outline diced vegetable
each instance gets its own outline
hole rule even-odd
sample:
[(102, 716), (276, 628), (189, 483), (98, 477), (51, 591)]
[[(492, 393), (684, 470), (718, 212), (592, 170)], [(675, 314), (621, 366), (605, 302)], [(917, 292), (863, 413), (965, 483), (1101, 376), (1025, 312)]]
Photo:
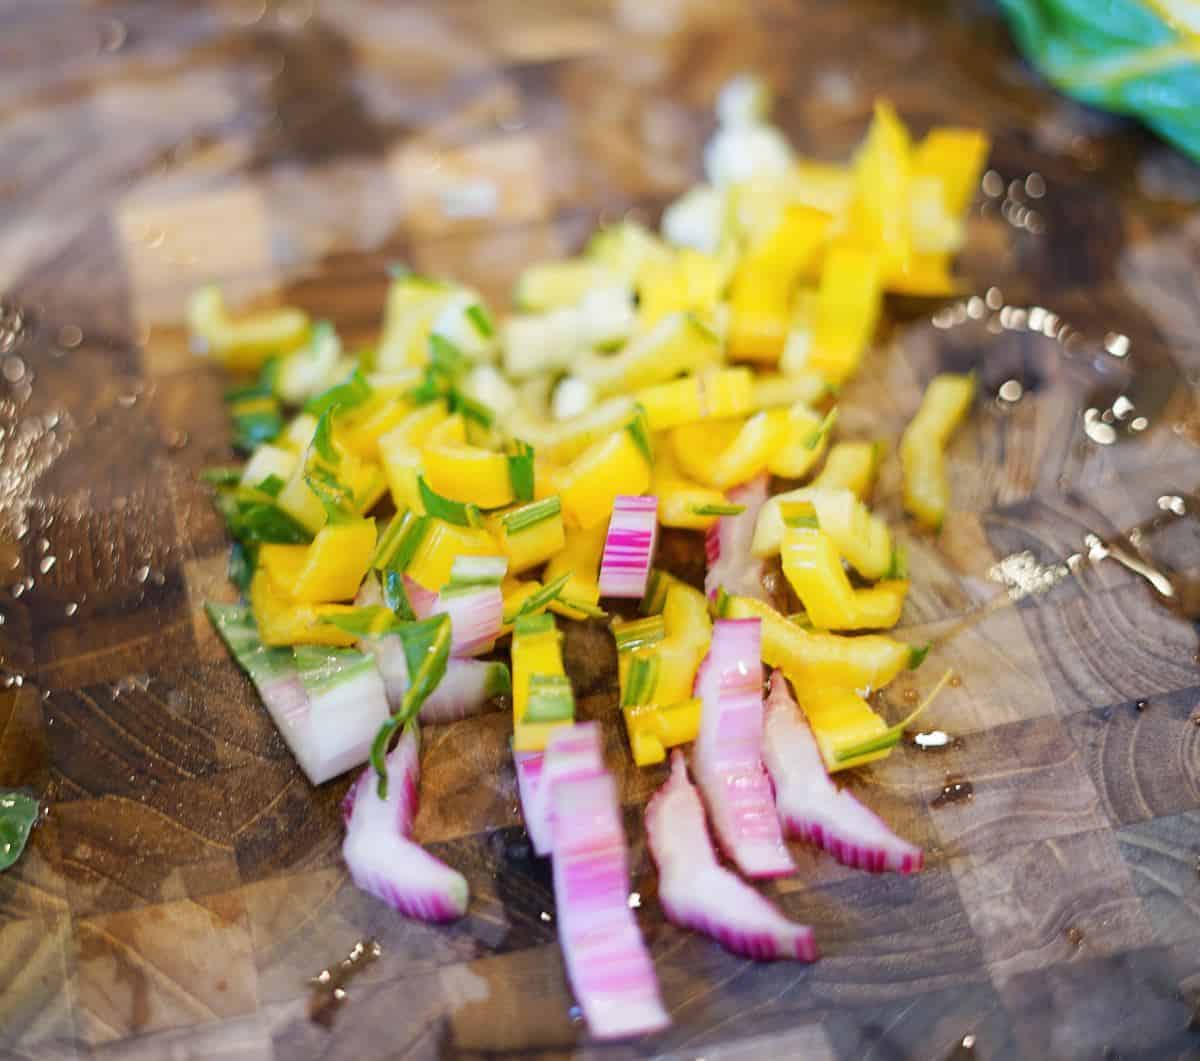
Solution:
[[(786, 411), (786, 427), (776, 449), (768, 455), (766, 468), (771, 474), (787, 478), (801, 478), (807, 475), (824, 453), (830, 431), (836, 420), (837, 412), (836, 407), (823, 417), (802, 403), (797, 403)], [(778, 415), (782, 410), (775, 410), (772, 415)]]
[(884, 635), (845, 636), (806, 629), (791, 621), (763, 602), (743, 596), (728, 596), (723, 599), (721, 614), (730, 618), (758, 618), (762, 620), (762, 657), (768, 666), (781, 668), (799, 688), (842, 688), (859, 690), (863, 695), (886, 686), (903, 670), (914, 668), (922, 662), (927, 649), (914, 647)]
[(292, 475), (299, 460), (293, 452), (265, 442), (256, 448), (253, 454), (242, 470), (240, 481), (243, 486), (261, 489), (262, 485), (273, 478), (285, 483)]
[(663, 234), (668, 241), (679, 247), (686, 247), (710, 255), (717, 253), (725, 233), (727, 208), (725, 197), (721, 191), (711, 186), (702, 184), (691, 188), (664, 210), (662, 221)]
[(575, 376), (593, 385), (600, 396), (608, 396), (622, 390), (632, 390), (662, 382), (683, 373), (717, 364), (721, 358), (719, 337), (691, 313), (680, 311), (666, 315), (647, 331), (635, 337), (618, 353), (610, 355), (594, 355), (576, 358), (570, 366)]
[(884, 278), (901, 277), (909, 270), (912, 252), (911, 222), (909, 200), (912, 165), (910, 136), (891, 105), (885, 101), (876, 101), (872, 125), (855, 162), (855, 193), (851, 208), (850, 233), (852, 241), (878, 251)]
[(454, 416), (436, 426), (421, 454), (424, 476), (436, 492), (456, 501), (473, 504), (483, 509), (494, 509), (510, 504), (515, 497), (508, 473), (508, 463), (506, 455), (463, 443), (462, 436), (456, 441), (447, 437), (447, 425), (455, 423), (462, 425), (462, 416)]
[(528, 266), (519, 276), (513, 299), (521, 311), (536, 312), (577, 305), (589, 291), (620, 282), (620, 274), (600, 264), (584, 259), (576, 259)]
[(553, 876), (560, 943), (569, 980), (593, 1038), (611, 1039), (657, 1031), (670, 1023), (663, 1007), (652, 962), (628, 902), (629, 878), (626, 847), (613, 779), (605, 773), (600, 775), (559, 781), (553, 788), (552, 811)]
[(304, 561), (291, 584), (291, 595), (300, 601), (314, 603), (352, 600), (367, 572), (376, 544), (376, 527), (373, 519), (356, 519), (340, 523), (328, 524), (319, 531), (306, 549)]
[(601, 596), (640, 599), (644, 594), (657, 542), (657, 499), (653, 497), (618, 495), (614, 501), (600, 566), (599, 589)]
[(870, 587), (858, 589), (851, 584), (842, 566), (839, 552), (832, 538), (817, 526), (787, 526), (780, 546), (783, 571), (814, 626), (827, 630), (885, 629), (894, 626), (899, 620), (907, 590), (907, 581), (902, 579), (887, 580)]
[(724, 490), (745, 482), (764, 472), (775, 455), (792, 441), (792, 430), (787, 410), (773, 409), (757, 413), (745, 420), (704, 421), (685, 425), (673, 430), (669, 435), (675, 458), (682, 470), (695, 481)]
[[(564, 575), (569, 577), (562, 590), (561, 600), (577, 602), (584, 605), (597, 606), (600, 597), (599, 580), (599, 567), (607, 531), (607, 526), (601, 523), (589, 529), (572, 529), (567, 532), (564, 547), (550, 559), (545, 568), (544, 577), (547, 582), (552, 582)], [(578, 617), (583, 614), (579, 612), (571, 617)]]
[(604, 775), (603, 740), (598, 723), (590, 722), (556, 729), (549, 736), (544, 753), (517, 752), (519, 768), (521, 763), (528, 763), (530, 754), (541, 754), (542, 760), (533, 777), (525, 766), (525, 784), (521, 791), (523, 817), (536, 853), (543, 856), (551, 854), (555, 811), (554, 789), (560, 781)]
[(728, 281), (729, 267), (720, 257), (691, 248), (685, 248), (675, 252), (669, 260), (648, 265), (639, 277), (639, 311), (643, 327), (650, 328), (672, 314), (689, 313), (702, 321), (710, 320)]
[(592, 445), (573, 461), (560, 478), (561, 499), (564, 517), (571, 525), (588, 529), (610, 516), (615, 498), (621, 494), (637, 495), (649, 488), (652, 456), (642, 417), (638, 415), (621, 428)]
[(831, 445), (821, 470), (810, 485), (817, 488), (846, 488), (862, 501), (869, 501), (885, 448), (883, 442), (841, 441)]
[[(894, 744), (882, 742), (888, 731), (887, 724), (856, 691), (843, 688), (821, 688), (797, 686), (801, 705), (828, 770), (835, 771), (886, 757)], [(880, 741), (873, 751), (856, 755), (848, 754), (851, 750)]]
[(566, 540), (562, 514), (562, 503), (560, 497), (552, 496), (506, 510), (490, 518), (488, 524), (500, 548), (508, 559), (510, 571), (515, 574), (523, 572), (544, 563), (563, 549)]
[(802, 272), (814, 259), (827, 235), (829, 215), (801, 205), (786, 207), (777, 225), (765, 239), (745, 253), (733, 281), (730, 296), (732, 318), (729, 341), (729, 353), (733, 358), (771, 364), (778, 362), (786, 342), (792, 294)]
[(717, 861), (706, 825), (703, 804), (688, 777), (682, 752), (674, 751), (669, 779), (648, 802), (645, 814), (647, 842), (659, 874), (658, 896), (669, 921), (710, 936), (733, 953), (758, 960), (793, 959), (812, 962), (818, 956), (812, 928), (788, 921), (775, 906)]
[(973, 401), (976, 387), (974, 375), (943, 374), (934, 378), (927, 387), (917, 414), (907, 427), (901, 441), (900, 454), (904, 477), (904, 504), (921, 525), (934, 530), (940, 529), (948, 504), (949, 489), (944, 467), (944, 451), (951, 435), (965, 417)]
[(452, 631), (451, 655), (458, 657), (472, 657), (491, 651), (503, 625), (503, 600), (499, 584), (492, 585), (456, 586), (452, 583), (441, 591), (432, 609), (433, 614), (443, 613), (450, 616)]
[(730, 502), (723, 492), (693, 482), (683, 477), (676, 464), (670, 447), (664, 445), (656, 454), (651, 486), (654, 494), (659, 500), (659, 521), (664, 526), (694, 529), (707, 529), (713, 526), (718, 516), (737, 514), (741, 507)]
[(936, 180), (939, 185), (945, 210), (951, 217), (960, 218), (970, 205), (976, 194), (990, 146), (987, 134), (981, 130), (950, 127), (934, 127), (917, 146), (913, 155), (913, 172), (917, 177)]
[(750, 551), (759, 514), (767, 500), (767, 481), (764, 475), (728, 492), (730, 502), (744, 506), (741, 513), (720, 517), (705, 536), (706, 560), (705, 593), (711, 598), (715, 597), (719, 589), (766, 602), (768, 595), (762, 580), (765, 565)]
[(0, 789), (0, 872), (9, 869), (20, 858), (32, 829), (42, 811), (38, 800), (24, 792)]
[[(516, 620), (512, 646), (513, 684), (514, 750), (524, 752), (544, 749), (553, 730), (574, 723), (574, 699), (562, 665), (561, 636), (552, 617), (544, 614), (523, 616)], [(539, 691), (549, 684), (546, 679), (562, 679), (542, 697), (543, 703), (539, 704)], [(540, 720), (528, 717), (532, 707), (543, 716)]]
[(327, 387), (342, 355), (342, 344), (332, 324), (327, 321), (318, 321), (313, 325), (306, 343), (286, 356), (280, 365), (276, 381), (276, 392), (281, 399), (291, 405), (297, 405)]
[(264, 646), (249, 610), (242, 605), (207, 604), (210, 619), (236, 660), (254, 684), (270, 716), (310, 782), (318, 785), (366, 761), (376, 732), (389, 715), (384, 685), (372, 659), (359, 653), (313, 648), (296, 657), (289, 649)]
[(791, 874), (795, 868), (781, 835), (769, 782), (761, 761), (763, 716), (760, 621), (752, 620), (718, 620), (714, 625), (711, 648), (696, 679), (696, 690), (703, 703), (700, 733), (695, 748), (694, 763), (698, 782), (705, 798), (719, 842), (744, 875), (754, 878), (774, 877)]
[(813, 506), (820, 529), (829, 537), (841, 555), (860, 575), (869, 580), (877, 580), (886, 576), (892, 568), (893, 546), (891, 534), (885, 522), (875, 515), (848, 489), (824, 488), (813, 486), (775, 495), (761, 508), (755, 529), (752, 550), (754, 556), (765, 557), (777, 554), (786, 531), (784, 512), (791, 503), (806, 502)]
[(376, 789), (374, 769), (364, 770), (346, 799), (350, 807), (342, 854), (355, 885), (407, 916), (434, 922), (451, 921), (465, 914), (469, 892), (465, 878), (421, 848), (410, 838), (418, 804), (419, 768), (419, 743), (416, 723), (409, 723), (387, 761), (389, 771), (396, 780), (386, 798), (382, 798)]
[(761, 175), (782, 175), (788, 171), (793, 161), (792, 149), (777, 128), (764, 123), (756, 122), (721, 127), (706, 147), (704, 154), (704, 169), (709, 181), (719, 187), (746, 180)]
[(286, 353), (304, 343), (309, 335), (309, 319), (303, 311), (292, 308), (264, 311), (235, 320), (229, 316), (221, 290), (214, 285), (198, 289), (190, 298), (187, 309), (187, 322), (192, 335), (231, 371), (254, 371), (271, 357)]
[(789, 371), (812, 372), (833, 385), (840, 385), (858, 370), (862, 357), (874, 334), (882, 307), (882, 288), (879, 262), (874, 251), (839, 245), (830, 249), (822, 269), (820, 288), (816, 303), (812, 341), (808, 356), (801, 364), (789, 366)]
[(694, 740), (699, 732), (701, 702), (691, 696), (698, 666), (708, 650), (712, 629), (703, 595), (695, 589), (657, 573), (656, 582), (664, 588), (663, 614), (612, 626), (619, 654), (619, 674), (622, 712), (636, 764), (642, 766), (664, 761), (667, 748)]
[(781, 671), (775, 671), (771, 679), (771, 691), (766, 701), (764, 760), (774, 785), (777, 807), (787, 833), (830, 852), (841, 863), (873, 872), (889, 871), (903, 873), (919, 872), (924, 863), (921, 849), (901, 839), (846, 789), (839, 790), (829, 778), (809, 725), (802, 719)]

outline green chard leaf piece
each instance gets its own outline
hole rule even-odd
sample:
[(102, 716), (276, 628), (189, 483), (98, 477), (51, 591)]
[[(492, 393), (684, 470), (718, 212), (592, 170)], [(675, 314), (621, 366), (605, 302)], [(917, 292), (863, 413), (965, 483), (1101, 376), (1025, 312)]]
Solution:
[(284, 425), (282, 408), (275, 396), (275, 384), (280, 361), (273, 358), (264, 365), (257, 382), (228, 390), (224, 397), (229, 408), (233, 426), (233, 446), (240, 452), (248, 454), (263, 443), (271, 441), (279, 435)]
[(403, 620), (411, 621), (417, 618), (410, 601), (402, 572), (393, 570), (387, 570), (379, 573), (382, 593), (385, 605), (398, 617)]
[(480, 509), (475, 504), (459, 502), (441, 495), (432, 489), (423, 476), (418, 476), (418, 487), (422, 502), (429, 516), (441, 519), (448, 523), (465, 527), (483, 527), (483, 519)]
[(495, 330), (490, 316), (487, 311), (482, 305), (476, 303), (466, 307), (465, 314), (479, 335), (485, 338), (493, 337)]
[(709, 503), (701, 505), (692, 506), (691, 510), (693, 514), (701, 517), (714, 516), (735, 516), (744, 513), (746, 509), (744, 505), (732, 503)]
[(507, 459), (510, 481), (515, 498), (520, 501), (532, 501), (534, 497), (535, 483), (535, 455), (533, 447), (521, 440), (515, 438), (508, 448)]
[(243, 593), (247, 593), (257, 565), (258, 546), (253, 544), (245, 545), (239, 541), (235, 541), (231, 549), (228, 562), (227, 573), (229, 579)]
[(639, 449), (648, 465), (653, 465), (653, 449), (648, 426), (644, 409), (639, 403), (636, 408), (636, 414), (625, 424), (625, 429)]
[(558, 604), (580, 613), (587, 618), (593, 618), (601, 620), (608, 618), (608, 613), (597, 605), (560, 593), (557, 599)]
[(240, 482), (242, 471), (239, 466), (216, 466), (202, 470), (199, 478), (204, 482), (217, 487), (228, 487), (237, 486)]
[(40, 813), (40, 805), (38, 801), (24, 792), (0, 789), (0, 871), (10, 868), (20, 857), (26, 845), (30, 832)]
[(809, 450), (817, 448), (835, 424), (838, 416), (838, 410), (835, 406), (825, 416), (818, 427), (804, 441), (805, 448)]
[(1137, 117), (1195, 159), (1200, 159), (1200, 58), (1195, 47), (1195, 37), (1161, 17), (1153, 4), (1130, 0), (999, 0), (1020, 49), (1051, 83), (1076, 99), (1093, 106)]
[(504, 614), (503, 619), (505, 625), (517, 622), (521, 619), (543, 609), (559, 597), (563, 589), (571, 577), (572, 572), (566, 572), (561, 576), (543, 586), (524, 600), (514, 612)]
[(273, 473), (266, 476), (256, 487), (258, 491), (272, 498), (277, 498), (286, 484), (284, 480), (279, 476)]
[(444, 677), (449, 659), (451, 639), (451, 623), (448, 615), (440, 614), (428, 619), (401, 625), (396, 631), (402, 642), (410, 676), (410, 685), (399, 710), (381, 727), (372, 745), (370, 760), (378, 776), (378, 790), (380, 798), (387, 799), (387, 769), (386, 758), (390, 742), (394, 734), (409, 721), (415, 719), (423, 703)]
[(231, 537), (247, 546), (270, 543), (275, 544), (304, 544), (311, 541), (312, 534), (265, 495), (239, 491), (221, 492), (215, 503), (225, 519)]
[(373, 394), (373, 389), (360, 369), (356, 367), (347, 380), (333, 386), (309, 399), (302, 408), (304, 412), (318, 417), (328, 412), (353, 408), (362, 404)]
[(485, 429), (489, 429), (494, 425), (495, 415), (488, 406), (467, 395), (455, 385), (451, 385), (448, 394), (448, 403), (450, 411), (461, 415), (467, 420)]
[(361, 638), (373, 638), (396, 632), (402, 621), (391, 608), (381, 605), (371, 605), (357, 608), (350, 612), (325, 617), (322, 621), (339, 629)]
[(428, 342), (430, 365), (434, 370), (450, 380), (455, 380), (469, 368), (469, 361), (456, 344), (438, 333), (430, 333)]

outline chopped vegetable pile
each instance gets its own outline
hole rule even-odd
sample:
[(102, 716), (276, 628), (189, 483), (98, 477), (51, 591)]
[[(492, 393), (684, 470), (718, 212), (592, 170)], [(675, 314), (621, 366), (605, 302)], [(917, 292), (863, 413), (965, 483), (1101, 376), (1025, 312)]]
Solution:
[[(988, 148), (977, 131), (937, 127), (918, 143), (883, 101), (850, 165), (799, 161), (767, 118), (763, 86), (739, 77), (719, 99), (720, 126), (704, 157), (708, 180), (666, 209), (660, 236), (630, 221), (597, 232), (579, 258), (529, 267), (516, 280), (516, 313), (500, 321), (470, 288), (395, 270), (376, 346), (348, 354), (332, 325), (290, 308), (234, 319), (213, 287), (195, 293), (188, 316), (196, 341), (233, 371), (255, 377), (228, 393), (235, 443), (249, 460), (207, 473), (235, 543), (229, 571), (244, 603), (209, 605), (209, 615), (311, 782), (318, 785), (370, 761), (346, 799), (345, 861), (358, 886), (411, 918), (450, 920), (469, 908), (468, 881), (414, 841), (421, 725), (461, 719), (511, 698), (513, 763), (527, 827), (537, 853), (550, 856), (567, 974), (593, 1035), (608, 1038), (652, 1031), (670, 1022), (628, 895), (628, 852), (598, 721), (581, 721), (563, 654), (564, 623), (608, 622), (618, 650), (619, 711), (633, 762), (649, 769), (671, 757), (669, 778), (645, 812), (665, 916), (751, 958), (816, 959), (814, 930), (791, 922), (744, 880), (795, 873), (785, 836), (798, 837), (863, 870), (916, 872), (923, 856), (828, 775), (890, 755), (908, 721), (889, 725), (866, 697), (922, 661), (926, 650), (892, 638), (909, 586), (904, 554), (870, 503), (884, 443), (838, 437), (836, 396), (870, 347), (887, 292), (939, 296), (957, 290), (950, 263), (964, 240), (964, 221)], [(899, 445), (906, 507), (920, 527), (938, 529), (949, 505), (943, 450), (974, 399), (971, 376), (936, 377)], [(694, 533), (708, 560), (703, 591), (654, 563), (661, 527)]]

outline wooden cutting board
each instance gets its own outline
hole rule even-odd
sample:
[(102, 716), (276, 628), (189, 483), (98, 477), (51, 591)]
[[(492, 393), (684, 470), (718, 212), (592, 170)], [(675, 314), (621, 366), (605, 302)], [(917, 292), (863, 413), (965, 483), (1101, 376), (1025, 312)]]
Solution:
[[(1200, 481), (1195, 383), (1200, 367), (1200, 173), (1133, 125), (1086, 111), (1046, 90), (1019, 61), (989, 6), (977, 3), (447, 0), (439, 4), (297, 0), (75, 4), (12, 0), (0, 12), (0, 391), (0, 785), (32, 787), (49, 806), (20, 865), (0, 877), (0, 1054), (6, 1057), (269, 1058), (672, 1055), (717, 1058), (1180, 1058), (1200, 1056), (1200, 672), (1194, 623), (1166, 607), (1145, 578), (1095, 548), (1157, 514), (1167, 523), (1140, 541), (1181, 590), (1200, 563), (1196, 523), (1167, 515)], [(842, 401), (842, 435), (895, 440), (934, 371), (976, 367), (984, 399), (950, 451), (954, 508), (938, 538), (915, 534), (898, 514), (894, 461), (878, 494), (910, 550), (914, 580), (903, 635), (937, 644), (926, 666), (887, 694), (892, 712), (949, 666), (961, 676), (924, 721), (953, 739), (940, 751), (908, 747), (846, 782), (928, 854), (917, 878), (869, 877), (797, 847), (798, 876), (767, 889), (790, 915), (813, 924), (825, 957), (813, 967), (746, 963), (662, 921), (638, 810), (663, 771), (633, 769), (614, 715), (612, 646), (601, 628), (572, 627), (567, 647), (583, 717), (602, 719), (625, 802), (638, 911), (675, 1024), (642, 1044), (590, 1045), (563, 980), (547, 866), (532, 857), (519, 821), (504, 713), (427, 731), (418, 837), (470, 878), (470, 914), (449, 929), (406, 922), (350, 886), (339, 861), (341, 781), (312, 791), (202, 617), (202, 600), (226, 597), (224, 533), (196, 473), (230, 458), (218, 372), (189, 353), (179, 322), (185, 292), (213, 278), (240, 304), (286, 300), (333, 320), (352, 345), (374, 336), (391, 261), (468, 280), (501, 308), (521, 264), (575, 251), (594, 225), (630, 214), (648, 220), (696, 177), (716, 89), (743, 68), (761, 72), (779, 91), (778, 119), (804, 153), (841, 160), (863, 133), (875, 95), (889, 96), (917, 131), (948, 121), (988, 128), (996, 150), (971, 218), (962, 301), (894, 303), (891, 327)], [(353, 983), (330, 1028), (310, 1019), (310, 978), (373, 937), (383, 952)]]

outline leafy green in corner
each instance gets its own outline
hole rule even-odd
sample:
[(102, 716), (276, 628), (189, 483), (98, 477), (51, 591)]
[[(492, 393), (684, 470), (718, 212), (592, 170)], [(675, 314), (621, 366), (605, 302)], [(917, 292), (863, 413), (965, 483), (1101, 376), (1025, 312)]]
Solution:
[(26, 845), (30, 832), (40, 813), (40, 806), (37, 800), (25, 793), (14, 791), (0, 791), (0, 871), (10, 868), (20, 857)]

